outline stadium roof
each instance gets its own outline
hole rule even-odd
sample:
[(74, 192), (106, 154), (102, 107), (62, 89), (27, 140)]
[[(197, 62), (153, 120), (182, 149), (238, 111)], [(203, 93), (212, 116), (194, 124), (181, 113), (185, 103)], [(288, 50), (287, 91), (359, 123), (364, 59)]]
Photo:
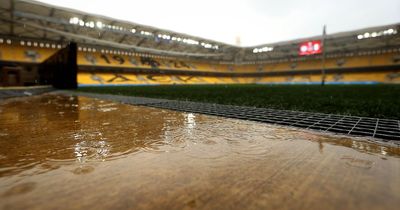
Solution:
[[(300, 42), (322, 39), (322, 36), (318, 36), (282, 42), (267, 44), (251, 47), (240, 47), (181, 33), (103, 16), (47, 4), (31, 0), (0, 0), (0, 35), (6, 37), (45, 40), (50, 40), (58, 42), (75, 41), (80, 44), (106, 47), (159, 55), (211, 59), (216, 61), (233, 62), (239, 63), (273, 59), (278, 59), (298, 56), (298, 50)], [(327, 53), (346, 53), (369, 50), (377, 50), (400, 47), (400, 23), (375, 27), (327, 35), (325, 46)]]

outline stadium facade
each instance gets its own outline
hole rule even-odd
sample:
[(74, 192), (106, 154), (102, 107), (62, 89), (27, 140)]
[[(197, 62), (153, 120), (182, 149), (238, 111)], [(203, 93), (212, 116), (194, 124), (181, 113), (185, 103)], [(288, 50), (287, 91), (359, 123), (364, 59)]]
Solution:
[[(54, 73), (42, 69), (43, 65), (57, 52), (73, 43), (77, 43), (75, 60), (77, 74), (76, 79), (78, 85), (135, 85), (158, 84), (225, 84), (246, 83), (269, 84), (319, 84), (324, 76), (326, 83), (338, 84), (349, 83), (353, 84), (400, 83), (400, 23), (331, 34), (326, 36), (321, 50), (314, 54), (301, 52), (304, 44), (322, 41), (322, 36), (311, 37), (250, 47), (241, 47), (180, 33), (79, 11), (55, 6), (29, 0), (0, 0), (0, 80), (1, 86), (17, 86), (40, 85), (54, 83)], [(56, 60), (64, 59), (61, 54)], [(321, 75), (323, 69), (327, 76)], [(323, 49), (324, 55), (320, 53)]]

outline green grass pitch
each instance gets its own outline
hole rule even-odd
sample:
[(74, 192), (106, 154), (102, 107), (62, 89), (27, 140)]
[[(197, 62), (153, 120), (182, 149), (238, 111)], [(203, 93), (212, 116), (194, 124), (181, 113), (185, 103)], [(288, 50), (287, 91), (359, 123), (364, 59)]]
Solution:
[(122, 95), (183, 100), (201, 102), (257, 107), (314, 112), (370, 117), (400, 119), (400, 85), (327, 85), (323, 86), (315, 85), (160, 85), (158, 86), (116, 86), (94, 87), (81, 87), (77, 91)]

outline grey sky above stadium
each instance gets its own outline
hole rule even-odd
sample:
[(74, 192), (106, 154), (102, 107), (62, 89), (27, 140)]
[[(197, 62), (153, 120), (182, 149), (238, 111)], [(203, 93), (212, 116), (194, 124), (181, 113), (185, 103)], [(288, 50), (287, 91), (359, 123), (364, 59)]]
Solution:
[(400, 0), (284, 0), (163, 0), (39, 0), (46, 3), (80, 10), (86, 12), (98, 14), (146, 25), (202, 37), (231, 44), (236, 44), (236, 37), (240, 37), (242, 47), (271, 43), (322, 34), (322, 26), (326, 24), (328, 33), (338, 32), (400, 22)]

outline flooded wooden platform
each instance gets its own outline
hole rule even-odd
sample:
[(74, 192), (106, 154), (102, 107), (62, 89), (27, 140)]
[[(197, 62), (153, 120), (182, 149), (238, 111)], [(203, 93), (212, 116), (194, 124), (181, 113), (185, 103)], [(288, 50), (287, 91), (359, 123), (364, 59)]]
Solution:
[(4, 100), (0, 102), (0, 209), (57, 209), (61, 208), (76, 209), (396, 209), (400, 204), (400, 147), (369, 142), (368, 139), (344, 137), (247, 121), (120, 104), (114, 102), (82, 97), (70, 97), (52, 94)]

